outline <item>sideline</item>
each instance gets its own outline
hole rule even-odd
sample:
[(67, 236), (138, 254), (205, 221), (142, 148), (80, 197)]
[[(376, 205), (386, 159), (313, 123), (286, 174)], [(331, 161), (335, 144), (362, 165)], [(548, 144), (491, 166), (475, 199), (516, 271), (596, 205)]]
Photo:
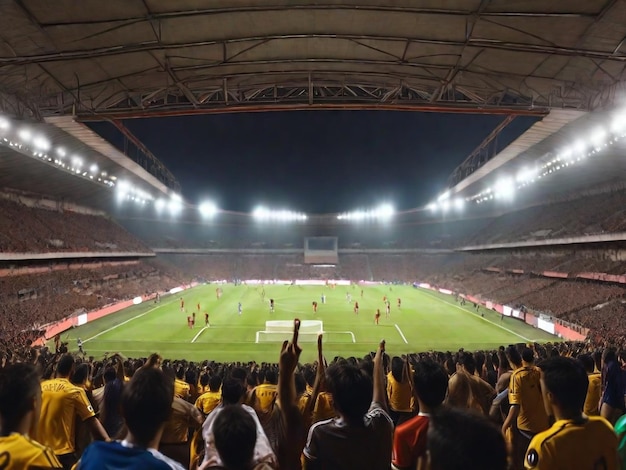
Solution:
[(205, 326), (197, 333), (191, 341), (191, 343), (194, 343), (198, 338), (209, 326)]
[(169, 305), (167, 304), (160, 305), (140, 314), (137, 315), (131, 318), (102, 331), (91, 337), (83, 340), (83, 344), (94, 339), (117, 328), (126, 324), (132, 321), (142, 317), (164, 306)]
[(447, 304), (456, 308), (466, 313), (471, 315), (475, 318), (479, 319), (508, 332), (522, 339), (526, 342), (533, 342), (532, 340), (526, 337), (519, 334), (514, 331), (488, 319), (478, 315), (473, 314), (472, 312), (460, 306), (450, 302), (448, 302), (436, 296), (422, 288), (420, 288), (420, 291), (434, 299), (438, 300), (443, 303)]

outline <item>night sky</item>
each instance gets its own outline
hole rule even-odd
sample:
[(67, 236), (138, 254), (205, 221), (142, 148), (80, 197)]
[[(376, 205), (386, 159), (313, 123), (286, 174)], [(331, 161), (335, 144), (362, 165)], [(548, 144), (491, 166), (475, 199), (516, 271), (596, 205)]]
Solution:
[[(423, 206), (444, 190), (447, 177), (504, 118), (500, 116), (374, 111), (295, 111), (288, 112), (248, 113), (129, 120), (124, 123), (170, 170), (181, 184), (184, 197), (193, 204), (211, 197), (222, 209), (248, 212), (260, 203), (270, 207), (313, 213), (328, 213), (371, 207), (383, 202), (391, 202), (400, 210)], [(502, 149), (534, 123), (535, 118), (517, 117), (497, 140)], [(110, 123), (92, 123), (91, 127), (119, 148), (123, 148), (123, 137)]]

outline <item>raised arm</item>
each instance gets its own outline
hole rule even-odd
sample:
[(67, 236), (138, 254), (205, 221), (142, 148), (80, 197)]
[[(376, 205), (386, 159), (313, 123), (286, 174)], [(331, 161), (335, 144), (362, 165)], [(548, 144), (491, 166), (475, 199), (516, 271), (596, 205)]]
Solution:
[(383, 355), (385, 351), (385, 340), (381, 340), (374, 359), (373, 382), (373, 401), (379, 404), (384, 409), (386, 409), (386, 395), (384, 374), (383, 365)]
[(317, 360), (318, 364), (316, 372), (316, 377), (314, 383), (312, 392), (303, 411), (304, 423), (306, 428), (310, 427), (312, 418), (312, 414), (319, 394), (323, 388), (325, 379), (325, 363), (323, 353), (323, 335), (319, 334), (317, 340), (318, 358)]

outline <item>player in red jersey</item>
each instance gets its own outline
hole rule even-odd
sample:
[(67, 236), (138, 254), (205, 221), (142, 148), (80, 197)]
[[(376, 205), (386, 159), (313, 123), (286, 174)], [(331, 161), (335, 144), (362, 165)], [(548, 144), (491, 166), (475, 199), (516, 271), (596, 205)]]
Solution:
[(198, 313), (200, 312), (201, 308), (200, 303), (197, 304), (197, 309)]
[(206, 312), (204, 313), (205, 321), (205, 326), (210, 326), (209, 321), (209, 316), (208, 312)]
[(180, 303), (180, 308), (181, 312), (184, 312), (184, 300), (181, 296)]
[(381, 309), (377, 309), (377, 311), (375, 315), (375, 324), (378, 325), (379, 325), (379, 320), (381, 315), (380, 310)]
[(390, 303), (388, 300), (386, 303), (386, 318), (389, 318), (390, 314)]
[(400, 308), (401, 308), (401, 300), (399, 297), (397, 300), (397, 307)]
[(317, 301), (313, 301), (312, 304), (313, 309), (314, 313), (317, 313), (317, 308), (318, 304)]
[(195, 326), (195, 322), (196, 314), (194, 311), (192, 314), (192, 327), (194, 327)]
[(383, 302), (386, 303), (387, 301), (387, 296), (385, 296), (387, 295), (383, 296)]
[(191, 316), (187, 316), (188, 327), (191, 329), (193, 328), (192, 318)]
[(354, 312), (357, 316), (359, 312), (359, 306), (358, 302), (355, 302), (354, 307)]

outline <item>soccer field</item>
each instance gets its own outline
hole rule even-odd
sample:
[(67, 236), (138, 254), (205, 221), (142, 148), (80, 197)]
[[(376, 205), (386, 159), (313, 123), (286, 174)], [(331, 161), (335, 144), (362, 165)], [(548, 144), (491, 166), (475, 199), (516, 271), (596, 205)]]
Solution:
[[(130, 357), (138, 357), (157, 352), (169, 359), (277, 362), (281, 340), (272, 334), (270, 343), (262, 333), (257, 344), (257, 332), (265, 330), (265, 322), (272, 320), (319, 320), (323, 322), (325, 356), (330, 359), (336, 356), (361, 356), (375, 350), (379, 340), (386, 339), (388, 354), (395, 355), (417, 351), (496, 348), (501, 345), (533, 341), (541, 342), (556, 341), (556, 337), (511, 318), (500, 318), (500, 314), (481, 308), (478, 314), (470, 304), (462, 307), (450, 296), (408, 286), (365, 286), (361, 297), (361, 287), (287, 286), (280, 285), (250, 286), (222, 285), (223, 293), (220, 299), (216, 298), (216, 285), (202, 285), (175, 295), (164, 297), (159, 304), (147, 303), (132, 307), (64, 333), (61, 340), (69, 342), (70, 350), (76, 350), (76, 337), (83, 339), (85, 354), (100, 357), (106, 353), (120, 352)], [(302, 362), (313, 361), (316, 356), (314, 336), (302, 338)], [(201, 308), (193, 330), (188, 327), (186, 319), (199, 303)], [(385, 318), (384, 295), (391, 300), (390, 318)], [(204, 328), (204, 311), (210, 314), (210, 327)], [(376, 309), (381, 309), (380, 325), (374, 323)], [(275, 299), (275, 313), (269, 311), (269, 298)], [(360, 308), (358, 316), (353, 312), (354, 301), (358, 301)], [(180, 311), (180, 297), (185, 301), (186, 313)], [(312, 301), (318, 301), (318, 312), (313, 313)], [(239, 301), (243, 309), (242, 315), (237, 314)], [(321, 295), (326, 294), (326, 304), (321, 303)], [(401, 308), (396, 307), (398, 297), (402, 301)], [(277, 335), (288, 339), (290, 334)]]

